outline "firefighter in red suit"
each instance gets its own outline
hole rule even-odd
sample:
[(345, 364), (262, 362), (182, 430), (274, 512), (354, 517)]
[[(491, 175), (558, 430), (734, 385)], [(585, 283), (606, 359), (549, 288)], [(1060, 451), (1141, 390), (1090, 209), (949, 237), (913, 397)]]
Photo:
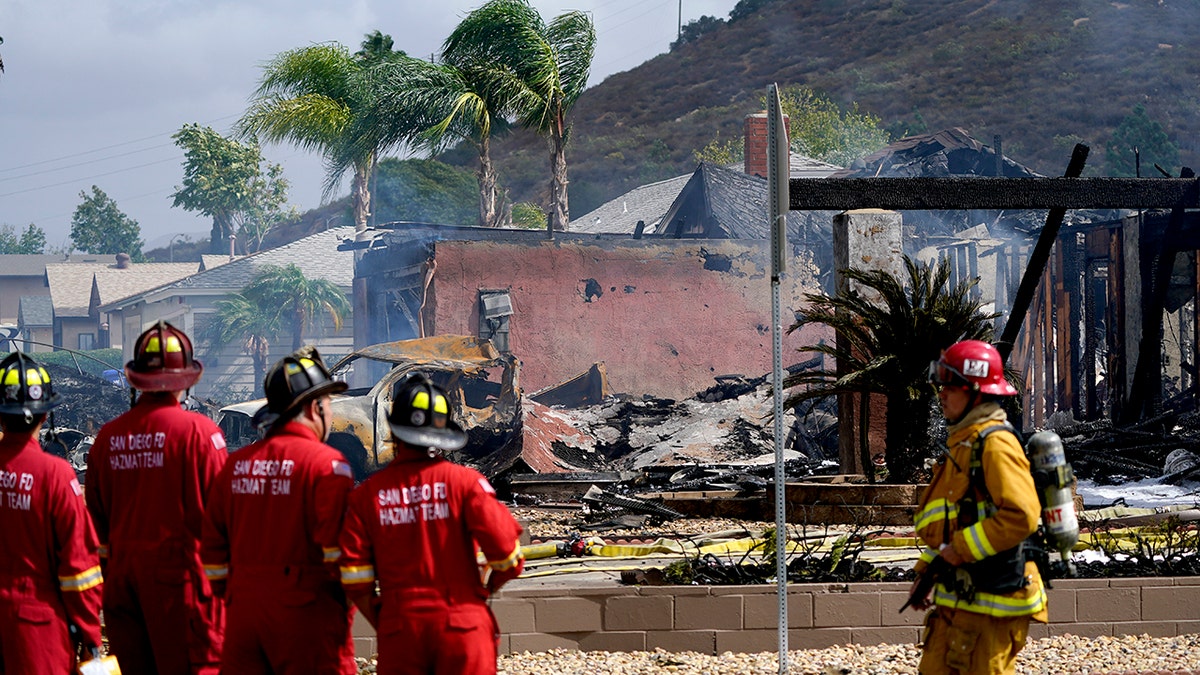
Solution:
[(85, 485), (87, 501), (100, 538), (102, 561), (107, 560), (105, 568), (104, 611), (108, 641), (125, 675), (152, 673), (160, 675), (217, 673), (223, 636), (224, 608), (207, 583), (199, 557), (204, 505), (214, 479), (228, 456), (222, 431), (208, 417), (182, 409), (180, 402), (202, 374), (202, 364), (193, 358), (192, 342), (184, 332), (161, 320), (138, 336), (133, 358), (124, 369), (130, 385), (141, 393), (131, 409), (102, 427), (90, 451)]
[(338, 540), (347, 497), (353, 486), (352, 470), (342, 454), (326, 444), (332, 419), (329, 395), (346, 390), (346, 383), (332, 380), (316, 349), (305, 348), (276, 362), (265, 378), (266, 410), (260, 417), (269, 428), (264, 439), (233, 453), (214, 486), (206, 514), (203, 554), (206, 574), (227, 600), (228, 622), (222, 669), (224, 675), (271, 673), (278, 675), (356, 673), (351, 628), (353, 612), (337, 580)]
[(74, 470), (63, 460), (43, 452), (37, 436), (50, 410), (62, 402), (54, 392), (47, 371), (22, 353), (14, 352), (0, 364), (0, 489), (0, 674), (59, 675), (75, 670), (76, 642), (91, 655), (101, 646), (100, 611), (102, 582), (97, 540)]
[[(378, 674), (495, 674), (499, 630), (487, 602), (491, 592), (521, 573), (524, 563), (519, 544), (521, 528), (481, 473), (443, 459), (437, 449), (454, 450), (464, 446), (468, 437), (450, 417), (446, 393), (419, 374), (402, 387), (388, 419), (395, 443), (394, 461), (359, 485), (352, 493), (342, 535), (341, 581), (349, 596), (376, 629), (379, 641)], [(487, 561), (481, 570), (478, 551)]]

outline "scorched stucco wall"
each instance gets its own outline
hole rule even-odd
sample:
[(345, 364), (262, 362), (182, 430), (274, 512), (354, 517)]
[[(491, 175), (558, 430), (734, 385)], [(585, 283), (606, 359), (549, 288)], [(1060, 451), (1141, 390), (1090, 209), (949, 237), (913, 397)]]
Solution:
[[(478, 291), (509, 289), (514, 313), (510, 322), (510, 348), (522, 361), (521, 386), (531, 392), (576, 375), (597, 361), (604, 361), (613, 392), (686, 398), (713, 385), (715, 376), (733, 373), (757, 378), (771, 372), (771, 294), (767, 243), (723, 240), (676, 240), (668, 242), (586, 244), (549, 241), (539, 244), (472, 241), (441, 241), (436, 244), (437, 267), (432, 284), (436, 333), (478, 334)], [(781, 299), (784, 330), (794, 321), (792, 310), (804, 293), (817, 289), (801, 268), (784, 277)], [(784, 337), (784, 365), (804, 360), (794, 349), (810, 334)]]

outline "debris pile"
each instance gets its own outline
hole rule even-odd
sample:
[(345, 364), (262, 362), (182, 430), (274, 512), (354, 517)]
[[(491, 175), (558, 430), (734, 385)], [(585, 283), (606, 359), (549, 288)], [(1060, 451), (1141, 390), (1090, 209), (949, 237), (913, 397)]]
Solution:
[(1173, 411), (1142, 422), (1117, 427), (1107, 420), (1083, 423), (1067, 422), (1051, 426), (1062, 437), (1067, 456), (1077, 477), (1109, 485), (1160, 477), (1164, 483), (1176, 485), (1186, 481), (1200, 481), (1200, 413)]
[[(551, 407), (525, 418), (548, 426), (551, 422), (570, 433), (556, 432), (547, 444), (528, 443), (533, 435), (527, 427), (522, 461), (481, 467), (496, 484), (521, 503), (537, 503), (537, 496), (552, 492), (557, 496), (578, 498), (600, 478), (611, 492), (735, 490), (742, 493), (763, 492), (774, 475), (775, 449), (771, 419), (773, 400), (765, 378), (749, 379), (739, 376), (722, 376), (713, 387), (683, 401), (649, 397), (610, 396), (598, 404), (573, 408)], [(814, 410), (807, 414), (786, 413), (785, 469), (789, 480), (836, 471), (836, 418), (824, 410)], [(579, 476), (573, 495), (570, 486), (572, 476)]]

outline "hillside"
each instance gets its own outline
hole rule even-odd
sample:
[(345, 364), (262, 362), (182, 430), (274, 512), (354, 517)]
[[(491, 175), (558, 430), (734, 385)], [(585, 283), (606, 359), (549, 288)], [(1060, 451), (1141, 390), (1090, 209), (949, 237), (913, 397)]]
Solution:
[[(1047, 175), (1061, 175), (1076, 141), (1092, 146), (1089, 176), (1103, 173), (1104, 145), (1119, 122), (1140, 102), (1180, 149), (1182, 165), (1200, 166), (1200, 54), (1187, 36), (1200, 35), (1200, 0), (1061, 0), (1055, 3), (1032, 0), (774, 0), (753, 13), (588, 89), (574, 108), (569, 152), (571, 213), (576, 217), (640, 184), (692, 171), (693, 151), (719, 135), (723, 139), (740, 136), (743, 115), (758, 109), (767, 84), (801, 84), (880, 117), (896, 136), (959, 125), (986, 143), (1001, 134), (1006, 155)], [(514, 201), (539, 200), (548, 180), (545, 142), (520, 131), (494, 145), (497, 168)], [(471, 155), (453, 153), (443, 159), (469, 167)], [(1143, 165), (1143, 175), (1155, 174), (1152, 166)]]

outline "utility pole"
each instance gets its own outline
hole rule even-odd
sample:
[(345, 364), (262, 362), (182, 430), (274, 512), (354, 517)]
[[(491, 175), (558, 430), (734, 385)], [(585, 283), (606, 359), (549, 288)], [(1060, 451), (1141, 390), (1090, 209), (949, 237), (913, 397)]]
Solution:
[(679, 0), (678, 20), (677, 37), (677, 41), (681, 39), (682, 31), (682, 0)]

